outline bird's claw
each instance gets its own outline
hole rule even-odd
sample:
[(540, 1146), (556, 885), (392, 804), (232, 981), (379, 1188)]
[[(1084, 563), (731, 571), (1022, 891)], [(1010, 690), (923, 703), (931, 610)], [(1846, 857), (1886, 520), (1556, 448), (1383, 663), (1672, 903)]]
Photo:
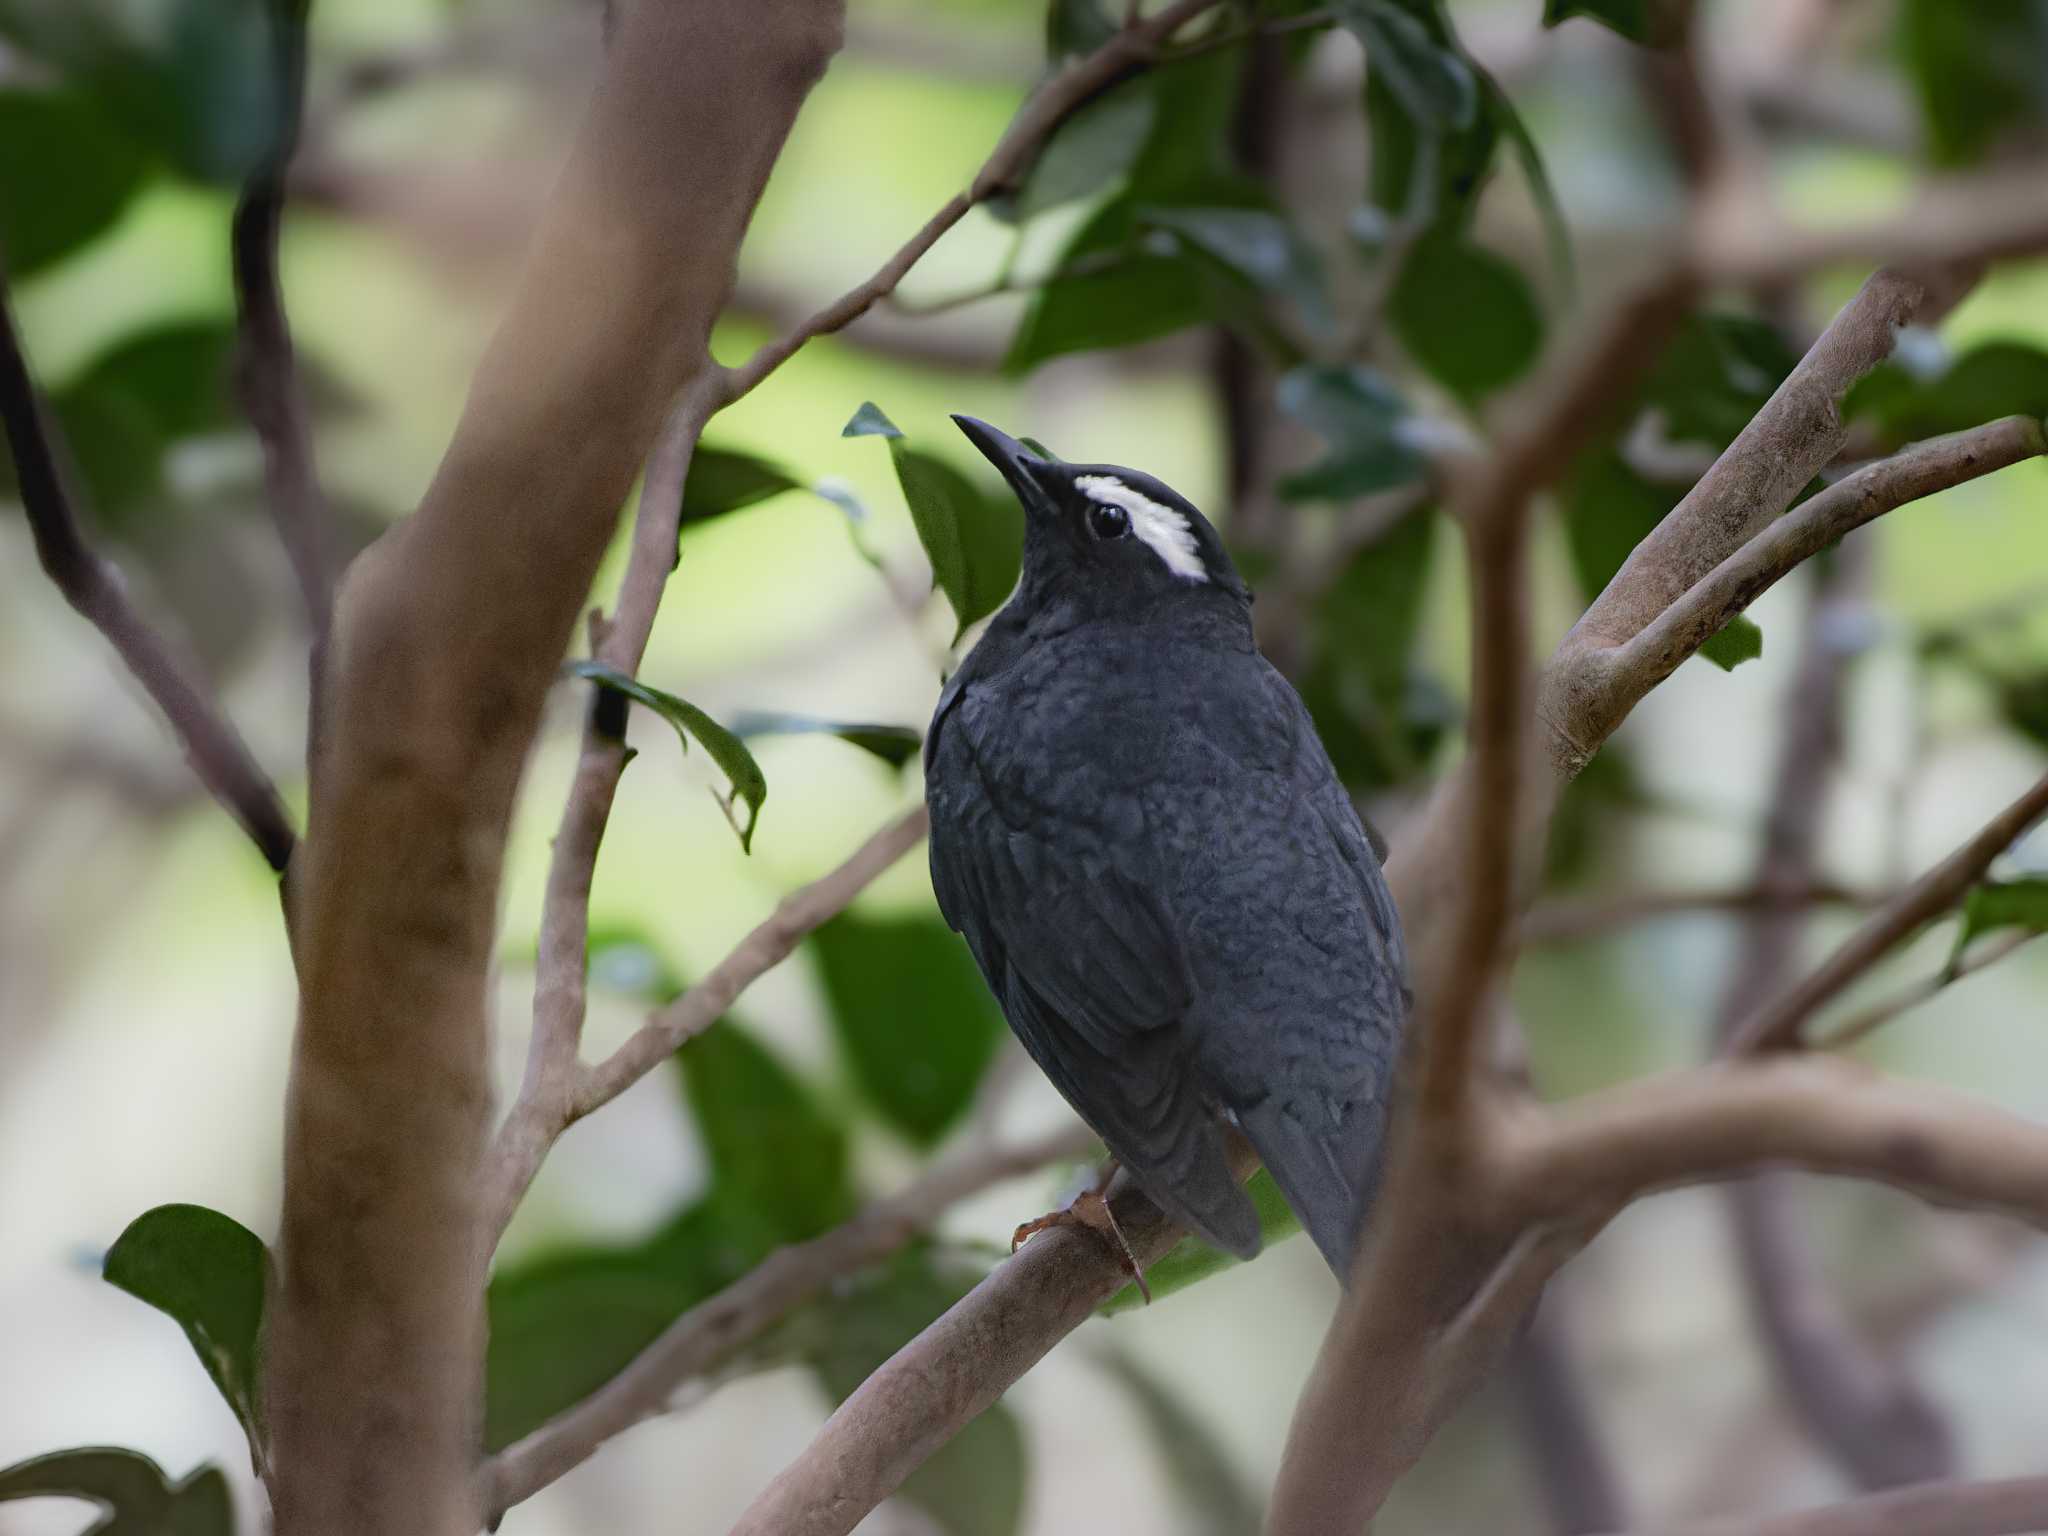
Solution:
[(1135, 1254), (1122, 1233), (1107, 1198), (1100, 1191), (1090, 1190), (1081, 1194), (1068, 1206), (1018, 1226), (1013, 1233), (1012, 1253), (1037, 1233), (1061, 1226), (1080, 1226), (1096, 1234), (1109, 1244), (1125, 1273), (1129, 1275), (1147, 1305), (1152, 1300), (1149, 1287)]

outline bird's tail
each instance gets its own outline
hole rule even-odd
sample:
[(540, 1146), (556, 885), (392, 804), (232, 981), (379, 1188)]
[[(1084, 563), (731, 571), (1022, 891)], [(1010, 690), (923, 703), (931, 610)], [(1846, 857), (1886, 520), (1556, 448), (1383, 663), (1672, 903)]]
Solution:
[(1377, 1185), (1385, 1121), (1385, 1105), (1371, 1099), (1339, 1108), (1285, 1101), (1276, 1095), (1235, 1113), (1239, 1123), (1285, 1198), (1341, 1282), (1348, 1282), (1355, 1242)]

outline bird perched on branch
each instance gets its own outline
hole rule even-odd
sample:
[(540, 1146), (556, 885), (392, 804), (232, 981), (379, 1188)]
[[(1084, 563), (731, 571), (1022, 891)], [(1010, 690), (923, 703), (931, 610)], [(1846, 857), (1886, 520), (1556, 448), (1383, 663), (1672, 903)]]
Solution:
[(1408, 995), (1398, 918), (1372, 847), (1297, 694), (1254, 648), (1250, 594), (1210, 522), (1153, 476), (1114, 466), (1069, 464), (1033, 451), (982, 421), (956, 415), (960, 428), (1001, 473), (1026, 512), (1021, 583), (941, 694), (925, 747), (932, 875), (943, 915), (964, 936), (1016, 1035), (1139, 1187), (1176, 1220), (1218, 1247), (1248, 1258), (1261, 1246), (1257, 1212), (1229, 1169), (1224, 1126), (1240, 1127), (1332, 1267), (1343, 1278), (1376, 1180)]

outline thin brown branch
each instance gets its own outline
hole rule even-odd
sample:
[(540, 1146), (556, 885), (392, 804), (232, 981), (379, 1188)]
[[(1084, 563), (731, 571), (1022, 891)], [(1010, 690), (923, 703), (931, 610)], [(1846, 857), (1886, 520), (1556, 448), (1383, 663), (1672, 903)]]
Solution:
[(2026, 1477), (1982, 1482), (1937, 1482), (1773, 1516), (1714, 1520), (1656, 1528), (1640, 1536), (1930, 1536), (2022, 1536), (2048, 1527), (2048, 1477)]
[(1999, 855), (2048, 810), (2048, 774), (2044, 776), (1975, 835), (1876, 914), (1806, 978), (1750, 1016), (1729, 1038), (1728, 1054), (1784, 1050), (1796, 1046), (1807, 1021), (1902, 942), (1961, 901)]
[(1904, 505), (2048, 452), (2041, 421), (2014, 415), (1970, 430), (1923, 441), (1843, 478), (1754, 535), (1627, 642), (1598, 654), (1600, 667), (1608, 674), (1610, 705), (1630, 708), (1747, 606), (1796, 567), (1848, 533)]
[(1056, 1162), (1084, 1157), (1095, 1144), (1093, 1134), (1077, 1125), (1013, 1146), (980, 1141), (939, 1162), (900, 1193), (875, 1204), (841, 1226), (809, 1241), (780, 1250), (739, 1280), (684, 1314), (603, 1388), (493, 1458), (484, 1468), (485, 1509), (495, 1515), (526, 1499), (582, 1463), (607, 1440), (667, 1410), (677, 1393), (849, 1274), (881, 1261), (933, 1227), (949, 1208), (991, 1186)]
[(1049, 138), (1070, 115), (1126, 75), (1156, 61), (1165, 42), (1184, 25), (1215, 7), (1221, 0), (1178, 0), (1152, 17), (1135, 18), (1092, 53), (1072, 61), (1042, 83), (1024, 103), (967, 189), (946, 202), (873, 276), (817, 312), (784, 336), (763, 346), (745, 363), (727, 373), (724, 396), (728, 403), (748, 393), (811, 340), (846, 328), (892, 292), (919, 260), (976, 205), (1017, 185)]
[(81, 525), (77, 499), (49, 417), (33, 381), (4, 290), (0, 288), (0, 408), (25, 511), (42, 568), (75, 611), (100, 631), (176, 733), (200, 782), (245, 831), (272, 869), (282, 873), (293, 852), (296, 838), (278, 792), (200, 680), (194, 662), (136, 611), (119, 570), (91, 547)]
[(1808, 1044), (1813, 1050), (1839, 1050), (1864, 1038), (1896, 1018), (1934, 998), (1957, 981), (1993, 966), (2040, 935), (2030, 931), (2017, 931), (2003, 935), (1939, 974), (1915, 983), (1853, 1015)]
[(1524, 944), (1566, 944), (1604, 938), (1646, 922), (1697, 914), (1746, 915), (1756, 913), (1783, 913), (1814, 906), (1874, 907), (1889, 895), (1821, 880), (1792, 884), (1636, 890), (1586, 896), (1550, 898), (1533, 907), (1521, 920), (1517, 942)]

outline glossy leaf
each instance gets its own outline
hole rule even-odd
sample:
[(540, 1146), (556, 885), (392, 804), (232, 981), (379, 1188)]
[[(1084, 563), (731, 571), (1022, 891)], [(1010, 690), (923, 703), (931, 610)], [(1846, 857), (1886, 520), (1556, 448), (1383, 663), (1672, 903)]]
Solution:
[(1141, 223), (1170, 231), (1247, 285), (1293, 303), (1305, 325), (1315, 332), (1333, 329), (1336, 324), (1319, 258), (1290, 222), (1280, 214), (1260, 208), (1144, 206), (1135, 211)]
[(1368, 186), (1370, 201), (1407, 228), (1461, 227), (1490, 170), (1499, 136), (1490, 98), (1482, 92), (1479, 73), (1456, 45), (1448, 20), (1435, 0), (1344, 0), (1339, 13), (1366, 49), (1368, 60), (1365, 106), (1371, 154)]
[(802, 482), (771, 461), (749, 453), (699, 444), (692, 456), (683, 492), (681, 522), (686, 525), (741, 510), (783, 493), (803, 488)]
[(892, 439), (902, 438), (903, 432), (872, 402), (863, 402), (842, 430), (841, 437), (880, 436)]
[[(740, 738), (689, 702), (644, 683), (604, 663), (586, 659), (571, 662), (567, 671), (654, 710), (674, 728), (686, 751), (691, 737), (703, 745), (730, 784), (730, 796), (720, 800), (745, 850), (750, 851), (751, 840), (767, 790), (766, 778)], [(732, 815), (732, 806), (743, 801), (750, 811), (744, 827)]]
[(921, 1146), (935, 1144), (966, 1112), (1004, 1034), (1000, 1011), (962, 941), (936, 917), (872, 918), (845, 912), (817, 930), (812, 941), (837, 1037), (863, 1093), (892, 1126)]
[(1676, 47), (1684, 41), (1694, 0), (1546, 0), (1543, 15), (1544, 27), (1556, 27), (1572, 17), (1586, 16), (1631, 41), (1658, 49)]
[(1953, 165), (1976, 161), (2014, 142), (2041, 140), (2048, 123), (2048, 8), (2037, 0), (1904, 0), (1899, 15), (1899, 41), (1905, 65), (1920, 100), (1933, 158), (1939, 163)]
[(1113, 89), (1072, 115), (1040, 153), (1014, 199), (993, 201), (990, 208), (1000, 216), (1021, 222), (1050, 209), (1093, 196), (1127, 174), (1135, 167), (1151, 130), (1156, 110), (1156, 95), (1144, 89)]
[[(827, 1304), (815, 1324), (811, 1362), (821, 1384), (834, 1403), (843, 1402), (867, 1377), (966, 1293), (979, 1275), (942, 1269), (928, 1250), (916, 1249), (877, 1271), (854, 1279)], [(904, 1482), (897, 1495), (923, 1512), (948, 1536), (1015, 1536), (1021, 1526), (1027, 1479), (1027, 1458), (1022, 1428), (1006, 1407), (998, 1402), (974, 1418)]]
[(1389, 319), (1404, 348), (1436, 379), (1470, 405), (1523, 375), (1539, 356), (1544, 335), (1543, 315), (1526, 280), (1510, 262), (1457, 236), (1446, 233), (1424, 237), (1408, 251), (1389, 299)]
[(269, 1261), (262, 1239), (231, 1218), (199, 1205), (175, 1204), (153, 1208), (130, 1223), (106, 1255), (102, 1275), (110, 1283), (165, 1313), (181, 1326), (209, 1376), (253, 1440), (261, 1434), (260, 1391), (260, 1343)]
[(766, 735), (819, 734), (835, 737), (899, 768), (919, 756), (922, 744), (922, 734), (909, 726), (846, 722), (805, 715), (779, 712), (747, 711), (734, 715), (730, 728), (744, 740)]
[(721, 1021), (684, 1045), (677, 1054), (688, 1105), (704, 1143), (717, 1187), (754, 1213), (778, 1242), (801, 1241), (850, 1216), (853, 1202), (848, 1176), (846, 1132), (784, 1063), (754, 1037), (730, 1021)]
[[(1189, 1235), (1146, 1271), (1146, 1278), (1155, 1303), (1244, 1261)], [(1301, 1231), (1301, 1224), (1280, 1194), (1269, 1173), (1260, 1168), (1244, 1186), (1258, 1212), (1263, 1245), (1268, 1247)], [(1135, 1285), (1126, 1285), (1103, 1304), (1102, 1311), (1111, 1316), (1145, 1304)]]
[(1262, 1503), (1236, 1470), (1233, 1455), (1209, 1424), (1131, 1353), (1121, 1349), (1100, 1350), (1093, 1362), (1122, 1390), (1146, 1426), (1168, 1473), (1167, 1484), (1181, 1517), (1176, 1528), (1194, 1536), (1256, 1536), (1263, 1524)]
[(1281, 481), (1281, 495), (1294, 499), (1351, 499), (1412, 481), (1424, 471), (1424, 460), (1410, 445), (1407, 433), (1410, 413), (1405, 401), (1384, 377), (1363, 365), (1298, 367), (1281, 380), (1277, 395), (1281, 409), (1316, 432), (1329, 446), (1325, 457), (1309, 468)]
[(1991, 932), (2014, 928), (2034, 933), (2048, 933), (2048, 877), (2037, 876), (2002, 882), (1985, 882), (1974, 887), (1964, 900), (1959, 931), (1947, 967), (1947, 975), (1953, 978), (1968, 946), (1976, 939)]
[(234, 1536), (232, 1501), (225, 1478), (216, 1467), (204, 1466), (180, 1482), (171, 1483), (156, 1462), (134, 1451), (113, 1447), (86, 1447), (42, 1455), (0, 1470), (0, 1503), (26, 1499), (51, 1498), (71, 1499), (98, 1505), (102, 1515), (84, 1530), (83, 1536)]
[(90, 100), (72, 90), (16, 87), (0, 90), (0, 254), (12, 279), (22, 279), (54, 263), (112, 226), (147, 177), (147, 164), (142, 149), (109, 128)]

